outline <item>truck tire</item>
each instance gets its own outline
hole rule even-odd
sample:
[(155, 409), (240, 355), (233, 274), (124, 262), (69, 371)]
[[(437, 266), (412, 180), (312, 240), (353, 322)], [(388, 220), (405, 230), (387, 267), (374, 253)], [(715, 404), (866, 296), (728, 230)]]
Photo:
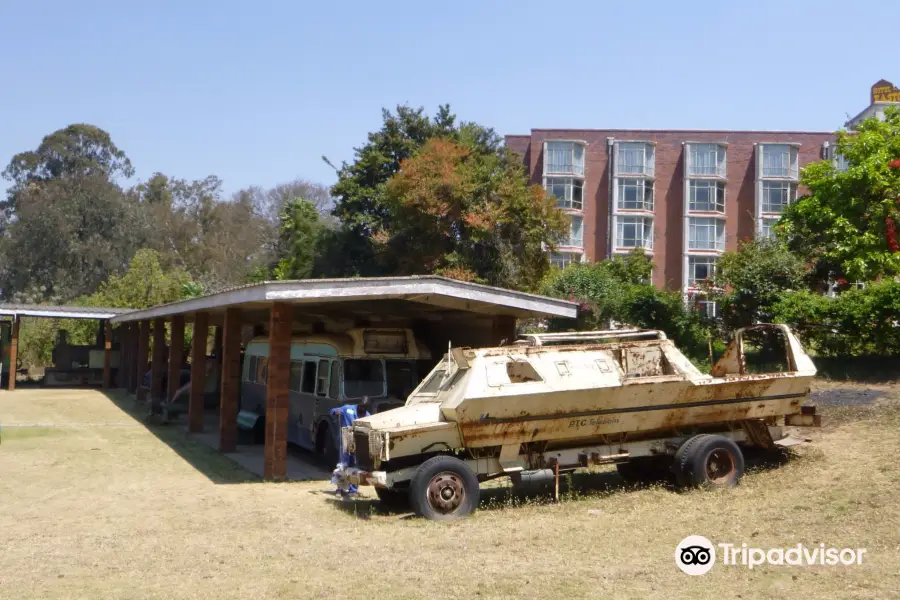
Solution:
[(737, 484), (744, 472), (744, 460), (742, 452), (735, 442), (729, 438), (717, 435), (704, 435), (700, 439), (692, 438), (695, 442), (686, 448), (679, 464), (684, 485), (695, 487), (733, 487)]
[(410, 482), (409, 501), (415, 515), (431, 520), (450, 520), (467, 516), (477, 507), (479, 500), (479, 483), (474, 473), (463, 461), (451, 456), (436, 456), (422, 463), (415, 472)]
[(375, 487), (375, 491), (381, 504), (387, 508), (393, 510), (405, 510), (409, 508), (409, 503), (410, 495), (408, 489), (397, 489), (391, 488)]

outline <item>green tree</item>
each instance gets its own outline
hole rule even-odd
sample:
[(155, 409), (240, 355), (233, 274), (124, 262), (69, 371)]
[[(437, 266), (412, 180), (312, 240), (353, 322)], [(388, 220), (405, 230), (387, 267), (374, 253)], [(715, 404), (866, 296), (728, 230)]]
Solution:
[(369, 143), (356, 150), (356, 160), (339, 171), (339, 181), (331, 190), (336, 199), (335, 215), (340, 219), (343, 231), (333, 236), (330, 243), (343, 246), (344, 265), (363, 275), (436, 273), (508, 287), (534, 289), (549, 266), (545, 249), (554, 246), (569, 229), (565, 218), (540, 186), (530, 186), (519, 158), (507, 150), (496, 132), (473, 123), (456, 124), (455, 117), (445, 105), (432, 120), (422, 111), (399, 106), (396, 115), (385, 110), (383, 129), (369, 135)]
[(280, 247), (284, 250), (284, 255), (279, 261), (274, 270), (275, 278), (279, 280), (292, 279), (304, 279), (312, 276), (323, 226), (315, 203), (302, 199), (287, 201), (280, 218), (281, 224), (280, 234), (281, 240)]
[(791, 247), (812, 262), (822, 275), (867, 280), (900, 274), (900, 249), (896, 229), (900, 216), (900, 109), (891, 107), (886, 110), (884, 122), (874, 118), (864, 121), (855, 133), (838, 132), (836, 151), (849, 161), (849, 168), (840, 172), (828, 161), (812, 163), (802, 171), (801, 182), (810, 192), (787, 208), (779, 224)]
[(175, 268), (167, 271), (161, 266), (158, 253), (148, 249), (142, 249), (137, 252), (129, 263), (126, 271), (121, 275), (114, 275), (101, 285), (97, 291), (81, 301), (85, 306), (100, 306), (104, 307), (140, 309), (176, 301), (194, 295), (199, 291), (186, 270)]
[(756, 323), (773, 321), (772, 307), (786, 291), (795, 291), (805, 289), (806, 265), (802, 258), (793, 253), (780, 241), (771, 238), (741, 242), (736, 250), (726, 252), (717, 261), (715, 274), (708, 284), (710, 296), (719, 304), (719, 313), (726, 329), (730, 330)]

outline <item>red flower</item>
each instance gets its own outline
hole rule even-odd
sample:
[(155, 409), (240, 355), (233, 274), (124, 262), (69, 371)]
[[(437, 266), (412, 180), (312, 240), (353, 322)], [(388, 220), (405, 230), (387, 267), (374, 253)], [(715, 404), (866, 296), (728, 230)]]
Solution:
[(896, 169), (900, 169), (900, 158), (892, 160), (888, 163), (888, 167), (891, 168)]

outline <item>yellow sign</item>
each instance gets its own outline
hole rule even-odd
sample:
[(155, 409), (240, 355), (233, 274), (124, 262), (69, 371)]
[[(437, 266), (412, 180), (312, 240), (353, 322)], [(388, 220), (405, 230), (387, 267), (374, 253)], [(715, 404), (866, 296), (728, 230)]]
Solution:
[(898, 88), (891, 83), (885, 80), (881, 80), (871, 87), (871, 98), (872, 102), (900, 102), (900, 88)]

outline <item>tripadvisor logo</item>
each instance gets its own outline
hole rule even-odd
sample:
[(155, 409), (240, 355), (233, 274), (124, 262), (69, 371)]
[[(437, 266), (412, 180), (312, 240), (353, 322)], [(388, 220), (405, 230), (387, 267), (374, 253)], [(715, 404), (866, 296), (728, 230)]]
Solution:
[(760, 565), (789, 566), (846, 566), (862, 564), (866, 549), (838, 548), (828, 547), (823, 543), (813, 547), (808, 547), (801, 544), (787, 548), (760, 548), (750, 547), (746, 544), (720, 543), (716, 545), (703, 536), (692, 535), (683, 539), (676, 547), (674, 555), (676, 566), (685, 573), (691, 575), (702, 575), (710, 571), (717, 561), (717, 556), (721, 558), (721, 563), (727, 566), (741, 566), (751, 569)]

